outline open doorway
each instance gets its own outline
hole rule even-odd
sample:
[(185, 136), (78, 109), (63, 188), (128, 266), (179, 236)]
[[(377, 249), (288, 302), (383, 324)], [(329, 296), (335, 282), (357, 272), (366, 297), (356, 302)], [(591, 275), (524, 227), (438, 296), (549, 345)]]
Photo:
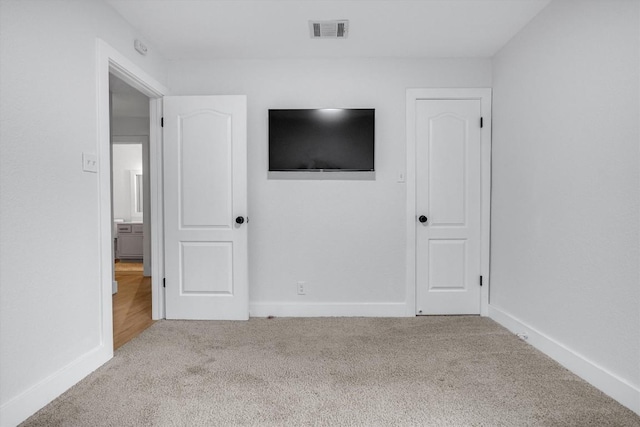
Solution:
[(151, 252), (149, 155), (150, 113), (149, 98), (112, 74), (109, 75), (111, 150), (111, 199), (113, 230), (113, 298), (112, 303), (114, 350), (131, 340), (153, 323), (152, 314)]
[(102, 344), (101, 355), (107, 360), (113, 356), (113, 312), (114, 250), (114, 229), (111, 194), (111, 159), (110, 86), (109, 82), (111, 74), (149, 98), (149, 166), (148, 181), (150, 185), (150, 212), (151, 276), (152, 320), (165, 318), (163, 281), (164, 275), (163, 199), (162, 178), (162, 134), (161, 130), (162, 100), (169, 90), (122, 54), (100, 39), (97, 39), (97, 77), (98, 139), (98, 158), (100, 165), (98, 172), (98, 189), (100, 197), (100, 257), (101, 285), (100, 306), (101, 325), (100, 340)]

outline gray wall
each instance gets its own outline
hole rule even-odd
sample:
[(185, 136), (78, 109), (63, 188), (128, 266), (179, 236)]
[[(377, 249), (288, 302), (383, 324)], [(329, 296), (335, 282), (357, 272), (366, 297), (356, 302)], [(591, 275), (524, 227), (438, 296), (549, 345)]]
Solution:
[(102, 1), (33, 0), (29, 1), (1, 1), (0, 6), (0, 114), (2, 121), (0, 128), (0, 180), (2, 187), (0, 201), (0, 399), (2, 424), (12, 425), (12, 417), (33, 411), (47, 402), (48, 393), (72, 383), (74, 376), (95, 369), (95, 354), (103, 349), (100, 337), (102, 316), (100, 302), (101, 289), (100, 264), (98, 174), (82, 172), (82, 152), (97, 154), (96, 38), (100, 37), (160, 82), (165, 80), (165, 63), (152, 50), (144, 59), (133, 50), (133, 40), (139, 36), (114, 10)]
[[(175, 94), (246, 94), (248, 99), (248, 169), (250, 233), (249, 238), (250, 308), (252, 315), (352, 315), (365, 312), (370, 315), (404, 315), (406, 295), (406, 185), (398, 182), (398, 174), (405, 171), (406, 87), (491, 87), (491, 64), (489, 59), (451, 60), (347, 59), (341, 60), (246, 60), (173, 62), (169, 70), (169, 82)], [(267, 116), (269, 108), (376, 108), (376, 181), (277, 180), (268, 179), (268, 135)], [(306, 296), (296, 295), (296, 281), (306, 281)]]
[(494, 58), (494, 95), (491, 305), (516, 318), (635, 389), (640, 385), (639, 177), (639, 78), (640, 74), (639, 3), (635, 1), (556, 1), (547, 7)]

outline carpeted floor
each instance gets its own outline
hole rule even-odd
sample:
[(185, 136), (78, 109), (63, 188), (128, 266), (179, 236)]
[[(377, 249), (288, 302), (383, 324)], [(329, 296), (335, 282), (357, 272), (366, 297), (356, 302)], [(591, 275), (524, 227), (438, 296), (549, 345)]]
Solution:
[(484, 426), (640, 426), (640, 418), (563, 368), (489, 319), (477, 317), (418, 317), (399, 319), (361, 318), (300, 318), (252, 319), (248, 322), (194, 321), (160, 321), (117, 351), (113, 359), (25, 422), (24, 426)]

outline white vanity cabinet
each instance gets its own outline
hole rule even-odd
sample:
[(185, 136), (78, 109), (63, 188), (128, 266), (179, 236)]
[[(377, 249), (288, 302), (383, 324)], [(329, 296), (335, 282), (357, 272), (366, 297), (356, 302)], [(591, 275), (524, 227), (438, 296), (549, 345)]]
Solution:
[(143, 223), (117, 223), (116, 255), (117, 259), (143, 259)]

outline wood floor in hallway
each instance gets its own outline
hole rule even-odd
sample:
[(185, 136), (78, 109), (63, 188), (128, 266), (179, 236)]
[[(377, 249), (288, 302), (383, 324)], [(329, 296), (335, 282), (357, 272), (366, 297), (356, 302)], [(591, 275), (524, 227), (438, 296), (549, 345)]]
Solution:
[(152, 319), (151, 288), (151, 277), (144, 277), (141, 268), (137, 269), (133, 263), (126, 263), (126, 269), (116, 267), (115, 277), (118, 283), (118, 292), (113, 295), (113, 319), (114, 341), (114, 351), (138, 335), (143, 331), (154, 323)]

